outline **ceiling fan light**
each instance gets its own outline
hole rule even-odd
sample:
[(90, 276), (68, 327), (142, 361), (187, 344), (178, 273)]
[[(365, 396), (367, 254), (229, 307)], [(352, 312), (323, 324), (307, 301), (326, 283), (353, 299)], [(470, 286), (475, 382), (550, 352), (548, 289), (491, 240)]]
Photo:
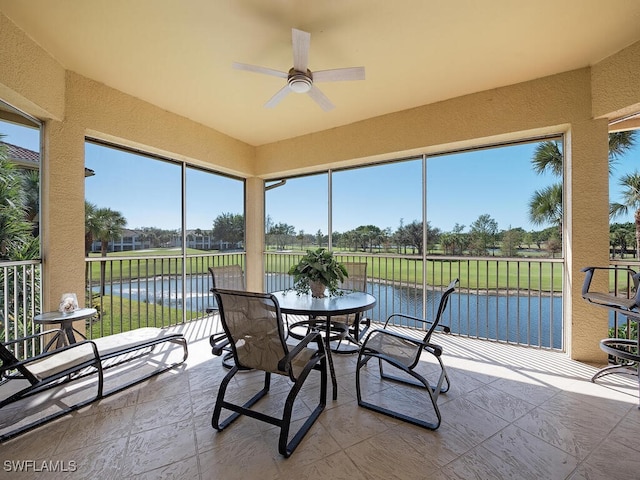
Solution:
[(300, 78), (292, 78), (289, 83), (291, 90), (297, 93), (307, 93), (311, 88), (311, 83), (305, 76)]

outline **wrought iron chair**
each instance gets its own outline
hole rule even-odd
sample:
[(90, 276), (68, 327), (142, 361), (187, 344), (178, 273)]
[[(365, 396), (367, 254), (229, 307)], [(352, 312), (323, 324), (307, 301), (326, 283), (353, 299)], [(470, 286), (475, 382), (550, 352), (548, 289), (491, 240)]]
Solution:
[[(49, 330), (14, 340), (0, 343), (0, 359), (2, 363), (0, 367), (0, 442), (9, 439), (84, 406), (103, 396), (103, 371), (99, 354), (95, 342), (84, 341), (42, 353), (27, 355), (25, 360), (19, 360), (11, 349), (25, 348), (29, 350), (40, 345), (40, 351), (44, 351), (44, 336), (54, 334), (61, 334), (61, 330)], [(82, 400), (71, 395), (67, 398), (65, 390), (60, 390), (57, 394), (50, 391), (54, 388), (72, 382), (91, 373), (97, 373), (97, 381), (87, 383), (96, 388), (96, 394)]]
[[(211, 275), (212, 283), (211, 291), (217, 288), (242, 291), (246, 291), (244, 275), (241, 265), (235, 264), (233, 265), (217, 266), (208, 268)], [(212, 347), (212, 353), (217, 356), (223, 355), (222, 365), (227, 368), (232, 368), (232, 355), (228, 343), (223, 341), (226, 337), (226, 332), (217, 332), (210, 336), (210, 343)], [(219, 311), (217, 307), (210, 307), (205, 310), (210, 314)]]
[[(356, 368), (356, 389), (358, 404), (363, 407), (418, 426), (433, 430), (437, 429), (441, 422), (441, 415), (437, 404), (438, 394), (447, 392), (450, 386), (449, 379), (441, 358), (443, 350), (441, 346), (433, 343), (431, 337), (436, 330), (441, 330), (449, 334), (449, 327), (440, 324), (444, 312), (447, 306), (450, 295), (454, 292), (458, 279), (454, 279), (442, 293), (435, 318), (431, 321), (403, 314), (391, 314), (385, 323), (384, 328), (371, 331), (365, 338), (359, 352)], [(363, 400), (361, 384), (361, 369), (373, 358), (378, 359), (380, 378), (419, 388), (426, 392), (438, 420), (434, 422), (396, 411)], [(427, 352), (435, 357), (439, 365), (440, 373), (436, 383), (432, 385), (419, 373), (415, 370), (418, 365), (423, 352)], [(412, 321), (414, 326), (419, 327), (423, 326), (427, 330), (423, 338), (417, 338), (392, 328), (396, 319), (402, 319), (408, 326)], [(404, 373), (404, 376), (393, 376), (385, 372), (383, 367), (385, 363)]]
[[(599, 267), (589, 266), (581, 270), (586, 274), (582, 289), (582, 296), (586, 301), (595, 306), (601, 307), (626, 317), (640, 325), (640, 274), (634, 270), (629, 268)], [(600, 347), (609, 357), (611, 364), (597, 371), (592, 377), (592, 382), (603, 376), (615, 373), (621, 373), (637, 375), (640, 393), (640, 351), (640, 335), (637, 339), (625, 338), (607, 338), (600, 340)], [(627, 272), (628, 289), (629, 295), (621, 296), (609, 293), (591, 291), (591, 284), (597, 271), (601, 271), (607, 274), (607, 282), (609, 272), (621, 273)]]
[[(327, 391), (327, 360), (322, 337), (318, 332), (312, 332), (290, 350), (286, 342), (284, 325), (279, 305), (275, 297), (269, 294), (213, 289), (219, 309), (223, 327), (230, 345), (235, 363), (220, 384), (212, 418), (212, 426), (220, 432), (243, 415), (277, 426), (280, 430), (278, 447), (279, 453), (286, 457), (291, 455), (325, 407)], [(296, 398), (312, 370), (318, 371), (320, 376), (320, 391), (318, 403), (290, 441), (289, 434), (292, 412)], [(265, 375), (263, 388), (241, 405), (233, 403), (228, 399), (227, 390), (232, 379), (243, 368), (263, 371)], [(250, 409), (269, 392), (272, 373), (286, 377), (293, 383), (286, 398), (281, 418), (273, 416)], [(220, 417), (223, 408), (234, 412), (221, 422)]]

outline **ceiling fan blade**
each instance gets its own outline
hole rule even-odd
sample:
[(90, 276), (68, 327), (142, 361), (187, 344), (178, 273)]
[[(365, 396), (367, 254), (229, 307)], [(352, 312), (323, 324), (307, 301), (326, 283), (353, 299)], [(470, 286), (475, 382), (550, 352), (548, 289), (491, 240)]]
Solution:
[(233, 64), (233, 68), (237, 69), (242, 70), (274, 76), (287, 79), (288, 73), (260, 66), (253, 65), (235, 62)]
[(294, 28), (292, 31), (293, 59), (293, 68), (298, 71), (305, 73), (308, 68), (308, 55), (310, 44), (310, 33), (305, 32)]
[(282, 88), (266, 102), (264, 106), (267, 108), (273, 108), (285, 98), (291, 91), (288, 84)]
[(308, 95), (315, 100), (324, 111), (330, 111), (335, 107), (328, 97), (326, 97), (322, 91), (313, 84), (310, 90), (309, 89)]
[(345, 81), (358, 80), (365, 80), (365, 67), (350, 67), (348, 68), (343, 68), (318, 71), (312, 73), (313, 81), (318, 82)]

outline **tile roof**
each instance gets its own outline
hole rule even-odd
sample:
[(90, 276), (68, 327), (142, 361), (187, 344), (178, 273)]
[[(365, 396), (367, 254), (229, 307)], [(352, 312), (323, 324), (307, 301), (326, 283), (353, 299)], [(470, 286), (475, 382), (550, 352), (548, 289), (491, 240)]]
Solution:
[(1, 145), (5, 145), (7, 149), (7, 154), (9, 159), (17, 163), (38, 168), (40, 161), (40, 156), (38, 152), (22, 147), (18, 146), (5, 142), (0, 142)]
[[(39, 152), (5, 142), (0, 141), (0, 145), (4, 145), (7, 149), (7, 155), (9, 160), (22, 167), (29, 168), (38, 169), (40, 165), (40, 156)], [(94, 171), (85, 167), (85, 177), (96, 175)]]

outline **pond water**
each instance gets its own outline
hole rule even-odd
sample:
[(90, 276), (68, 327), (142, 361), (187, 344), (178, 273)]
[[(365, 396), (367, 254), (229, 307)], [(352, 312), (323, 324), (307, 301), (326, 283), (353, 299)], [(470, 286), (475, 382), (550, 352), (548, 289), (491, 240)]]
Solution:
[[(486, 295), (457, 292), (452, 295), (442, 323), (448, 325), (454, 333), (472, 336), (534, 345), (543, 347), (562, 348), (562, 298), (545, 296)], [(159, 304), (169, 307), (181, 308), (184, 302), (187, 310), (200, 311), (215, 305), (212, 295), (209, 291), (209, 276), (199, 275), (188, 278), (184, 300), (182, 293), (182, 282), (176, 278), (142, 279), (120, 284), (107, 285), (105, 293), (109, 295), (121, 296), (130, 300)], [(422, 317), (422, 289), (370, 282), (367, 291), (376, 297), (378, 303), (367, 315), (375, 321), (384, 321), (390, 313), (395, 312)], [(265, 284), (270, 291), (291, 288), (291, 277), (266, 275)], [(440, 297), (440, 291), (427, 291), (427, 317), (434, 316)], [(93, 291), (97, 293), (100, 288), (94, 287)]]

